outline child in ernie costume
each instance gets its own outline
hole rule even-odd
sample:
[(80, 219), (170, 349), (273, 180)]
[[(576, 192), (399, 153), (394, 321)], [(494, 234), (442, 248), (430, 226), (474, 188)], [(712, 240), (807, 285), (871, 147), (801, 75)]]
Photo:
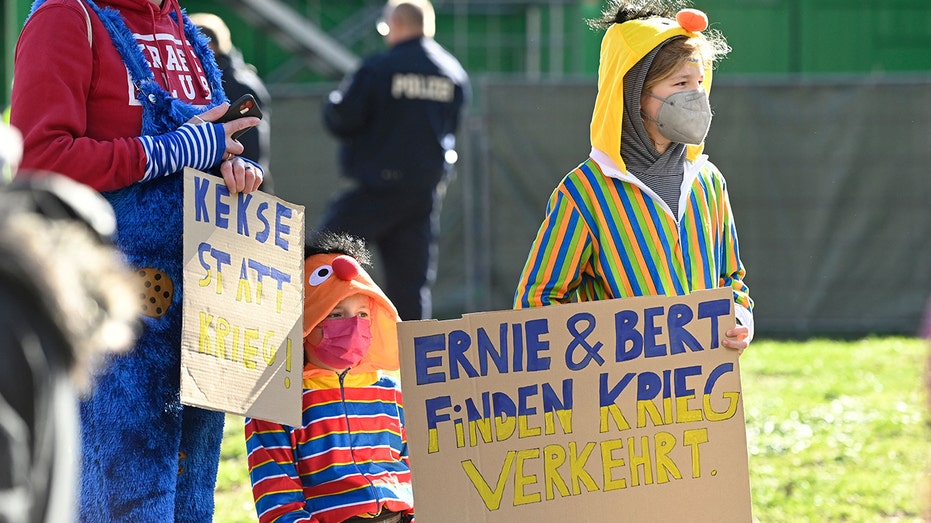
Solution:
[(261, 523), (409, 522), (413, 520), (413, 501), (401, 391), (396, 372), (399, 368), (396, 309), (359, 263), (369, 264), (370, 256), (362, 240), (346, 235), (325, 234), (305, 249), (304, 360), (302, 414), (302, 427), (292, 427), (250, 418), (246, 418), (245, 434), (249, 466), (257, 514)]

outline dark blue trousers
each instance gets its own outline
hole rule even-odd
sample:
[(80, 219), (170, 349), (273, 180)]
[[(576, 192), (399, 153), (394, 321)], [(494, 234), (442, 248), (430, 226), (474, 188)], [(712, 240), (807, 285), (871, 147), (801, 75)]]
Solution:
[(338, 195), (331, 203), (317, 230), (348, 233), (363, 239), (370, 248), (377, 251), (377, 259), (384, 281), (378, 282), (398, 310), (402, 320), (418, 320), (432, 317), (431, 287), (436, 277), (437, 240), (441, 204), (445, 191), (445, 181), (435, 187), (375, 189), (356, 187)]

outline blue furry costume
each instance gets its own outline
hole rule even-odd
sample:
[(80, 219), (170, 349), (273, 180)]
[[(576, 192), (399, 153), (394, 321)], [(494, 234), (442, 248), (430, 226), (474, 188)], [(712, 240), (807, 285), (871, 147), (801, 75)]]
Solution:
[[(118, 224), (117, 244), (129, 262), (146, 280), (148, 297), (154, 303), (144, 314), (144, 327), (132, 352), (111, 357), (106, 367), (95, 377), (93, 395), (81, 403), (82, 449), (80, 520), (88, 522), (210, 522), (213, 516), (215, 483), (225, 414), (182, 405), (179, 397), (182, 308), (181, 285), (182, 279), (183, 177), (178, 173), (103, 194), (114, 208)], [(84, 0), (102, 21), (138, 89), (143, 109), (142, 135), (158, 135), (173, 131), (205, 109), (173, 99), (157, 82), (136, 41), (117, 10), (97, 7), (91, 0)], [(201, 60), (213, 94), (212, 107), (226, 101), (218, 70), (206, 40), (182, 12), (185, 35)], [(32, 6), (33, 13), (45, 0), (39, 0)]]

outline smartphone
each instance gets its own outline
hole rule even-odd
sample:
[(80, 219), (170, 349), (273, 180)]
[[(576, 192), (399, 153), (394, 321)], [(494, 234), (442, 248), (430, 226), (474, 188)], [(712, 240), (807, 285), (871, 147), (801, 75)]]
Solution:
[[(246, 94), (231, 104), (227, 112), (219, 119), (215, 122), (220, 123), (227, 122), (238, 118), (252, 116), (262, 119), (263, 114), (254, 96), (250, 94)], [(249, 127), (235, 132), (231, 137), (236, 140), (244, 133), (253, 127)]]

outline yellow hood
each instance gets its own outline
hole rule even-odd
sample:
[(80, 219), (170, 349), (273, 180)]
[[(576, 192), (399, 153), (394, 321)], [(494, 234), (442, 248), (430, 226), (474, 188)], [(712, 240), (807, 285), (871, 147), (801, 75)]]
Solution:
[[(610, 157), (621, 171), (627, 170), (620, 153), (624, 96), (623, 82), (625, 74), (638, 62), (652, 50), (670, 38), (677, 36), (693, 37), (702, 35), (682, 28), (676, 21), (665, 18), (657, 17), (648, 19), (638, 19), (612, 25), (606, 32), (602, 41), (598, 79), (598, 90), (590, 129), (592, 147)], [(703, 145), (687, 146), (687, 158), (694, 161), (703, 150)], [(706, 92), (710, 92), (712, 73), (710, 63), (706, 67), (703, 85)]]

